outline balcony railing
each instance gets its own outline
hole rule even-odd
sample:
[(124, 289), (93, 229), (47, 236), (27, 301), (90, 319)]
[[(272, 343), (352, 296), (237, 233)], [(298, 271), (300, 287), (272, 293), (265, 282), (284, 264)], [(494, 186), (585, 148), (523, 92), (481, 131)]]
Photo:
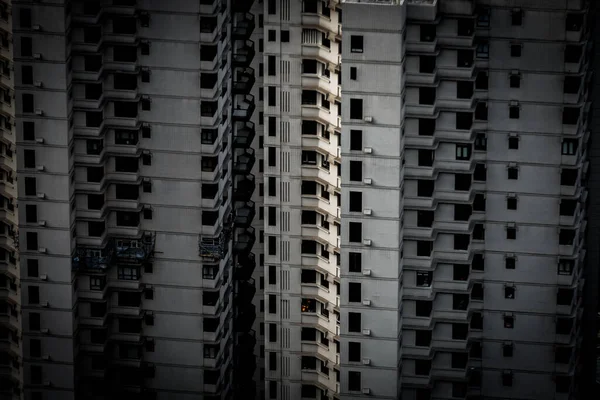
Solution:
[(233, 199), (239, 201), (248, 201), (251, 197), (254, 192), (256, 184), (255, 183), (255, 177), (253, 174), (249, 174), (237, 181), (235, 187), (233, 194)]
[(238, 122), (236, 128), (233, 141), (233, 148), (248, 148), (250, 147), (255, 136), (255, 128), (254, 123), (250, 122), (246, 122), (242, 123)]
[(250, 226), (252, 222), (255, 215), (255, 203), (252, 201), (248, 201), (244, 203), (237, 203), (235, 212), (234, 225), (237, 227), (245, 228)]
[(233, 94), (249, 94), (255, 82), (255, 73), (254, 69), (248, 67), (243, 70), (238, 71), (234, 74), (233, 85)]
[[(246, 12), (240, 12), (235, 14), (234, 18), (233, 31), (233, 38), (242, 40), (249, 39), (253, 32), (255, 28), (255, 18), (253, 14)], [(244, 3), (253, 3), (249, 0), (244, 1)]]
[(255, 229), (252, 227), (248, 227), (243, 231), (238, 234), (236, 239), (234, 243), (233, 249), (234, 253), (239, 254), (246, 254), (250, 252), (254, 243), (256, 239), (255, 233)]
[(115, 252), (113, 239), (109, 241), (103, 249), (85, 248), (77, 248), (76, 253), (72, 259), (72, 267), (75, 269), (105, 269), (112, 265), (113, 263)]
[(241, 175), (249, 175), (256, 161), (254, 149), (250, 148), (251, 149), (246, 149), (243, 153), (237, 156), (233, 166), (233, 170), (234, 174)]
[(119, 238), (115, 239), (115, 256), (118, 263), (127, 263), (140, 264), (145, 262), (153, 255), (155, 244), (155, 238), (156, 236), (154, 232), (144, 232), (141, 238), (139, 239)]
[(253, 271), (256, 267), (256, 261), (254, 253), (249, 253), (247, 254), (238, 256), (237, 261), (237, 265), (234, 271), (234, 278), (237, 280), (249, 280), (252, 276)]
[(255, 105), (254, 96), (247, 94), (241, 100), (237, 96), (234, 101), (235, 106), (233, 112), (233, 119), (237, 121), (249, 121), (255, 109)]
[(255, 55), (255, 51), (254, 42), (250, 40), (246, 40), (243, 45), (234, 49), (233, 54), (233, 62), (234, 66), (243, 67), (249, 67)]

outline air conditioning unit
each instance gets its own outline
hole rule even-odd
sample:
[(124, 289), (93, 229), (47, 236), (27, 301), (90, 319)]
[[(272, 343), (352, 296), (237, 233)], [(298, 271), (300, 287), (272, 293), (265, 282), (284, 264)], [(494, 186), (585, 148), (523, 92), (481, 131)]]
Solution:
[(40, 247), (38, 250), (38, 252), (43, 254), (47, 253), (47, 249), (44, 247)]
[(365, 116), (364, 119), (365, 122), (369, 122), (369, 123), (373, 122), (373, 117), (369, 116)]
[(364, 184), (367, 185), (372, 185), (372, 179), (370, 178), (365, 178), (363, 181)]
[(48, 355), (44, 355), (42, 358), (43, 360), (50, 361), (51, 359), (52, 358)]
[(37, 193), (36, 196), (40, 199), (45, 199), (46, 195), (45, 197), (45, 193), (39, 192), (41, 193)]
[(371, 306), (371, 301), (369, 300), (363, 300), (362, 303), (363, 306)]
[(371, 147), (366, 147), (363, 149), (363, 153), (368, 154), (372, 154), (373, 151)]
[(43, 227), (46, 226), (46, 221), (44, 220), (39, 220), (38, 223), (38, 225)]
[(40, 332), (46, 334), (50, 333), (49, 332), (49, 329), (47, 328), (44, 328), (40, 329)]
[(371, 216), (372, 214), (372, 210), (370, 209), (364, 209), (363, 212), (363, 214), (367, 216)]
[(45, 308), (49, 307), (49, 302), (47, 301), (43, 301), (45, 302), (40, 302), (40, 306), (45, 307)]
[(371, 360), (368, 358), (363, 358), (362, 360), (362, 364), (365, 365), (369, 365), (371, 364)]
[(41, 25), (37, 24), (39, 25), (33, 25), (32, 28), (34, 31), (41, 31), (42, 28)]
[(43, 82), (41, 81), (35, 81), (34, 84), (35, 87), (42, 88), (43, 86)]
[(41, 109), (35, 109), (35, 114), (39, 116), (43, 116), (44, 114), (43, 110)]
[(362, 332), (363, 335), (366, 336), (370, 336), (371, 334), (371, 330), (369, 329), (363, 329)]
[(372, 245), (372, 241), (369, 239), (364, 239), (363, 241), (363, 245), (366, 246), (370, 246)]
[(371, 271), (370, 269), (366, 269), (362, 271), (363, 275), (366, 276), (371, 276)]
[(370, 388), (363, 388), (362, 390), (362, 394), (366, 395), (370, 395), (371, 391)]
[(43, 59), (42, 58), (42, 54), (40, 53), (35, 53), (34, 55), (33, 53), (33, 58), (39, 60)]
[(36, 168), (38, 171), (43, 171), (45, 170), (45, 166), (43, 165), (37, 165)]
[(40, 280), (47, 281), (48, 277), (46, 274), (42, 274), (39, 276)]
[(42, 144), (46, 141), (42, 138), (37, 138), (35, 139), (36, 143)]

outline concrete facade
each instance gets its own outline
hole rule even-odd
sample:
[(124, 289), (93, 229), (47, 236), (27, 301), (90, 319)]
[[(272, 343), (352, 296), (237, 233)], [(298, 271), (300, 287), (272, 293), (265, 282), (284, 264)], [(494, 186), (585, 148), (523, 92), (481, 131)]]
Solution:
[(256, 365), (254, 325), (254, 255), (250, 252), (256, 237), (251, 226), (256, 211), (251, 200), (255, 182), (248, 178), (256, 159), (251, 147), (255, 133), (251, 122), (255, 105), (251, 93), (255, 79), (248, 69), (255, 55), (250, 38), (255, 26), (249, 2), (204, 0), (198, 2), (145, 0), (93, 1), (60, 1), (46, 2), (16, 2), (12, 5), (17, 127), (19, 186), (20, 263), (25, 275), (21, 285), (23, 378), (21, 396), (26, 399), (126, 398), (231, 399), (241, 391), (249, 398), (254, 398)]
[(589, 51), (585, 1), (359, 1), (344, 1), (342, 125), (342, 267), (341, 398), (399, 398), (415, 400), (460, 398), (513, 399), (571, 399), (575, 394), (580, 353), (583, 275), (585, 256), (587, 181)]

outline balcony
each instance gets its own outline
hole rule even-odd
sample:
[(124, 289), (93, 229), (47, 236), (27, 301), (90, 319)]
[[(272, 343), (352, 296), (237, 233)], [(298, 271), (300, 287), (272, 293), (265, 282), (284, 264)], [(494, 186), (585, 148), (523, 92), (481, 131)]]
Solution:
[(233, 165), (233, 170), (234, 174), (239, 175), (249, 175), (256, 161), (254, 149), (250, 148), (245, 150), (243, 154), (237, 155)]
[[(255, 18), (253, 14), (246, 12), (240, 12), (235, 14), (234, 18), (233, 29), (233, 40), (245, 40), (250, 38), (255, 28)], [(247, 0), (246, 3), (253, 3)]]
[(237, 332), (249, 332), (252, 330), (252, 326), (256, 318), (256, 310), (254, 305), (250, 303), (240, 305), (240, 306), (237, 318)]
[(255, 55), (255, 51), (254, 42), (250, 40), (246, 40), (243, 45), (238, 47), (233, 50), (233, 65), (237, 67), (249, 67)]
[(255, 233), (255, 229), (253, 227), (249, 227), (244, 230), (238, 234), (235, 240), (233, 245), (233, 249), (234, 253), (239, 255), (248, 254), (251, 250), (256, 239)]
[(256, 292), (256, 287), (254, 279), (251, 279), (247, 281), (238, 281), (238, 288), (237, 293), (235, 299), (239, 305), (244, 304), (250, 304), (252, 301)]
[(121, 238), (115, 239), (115, 258), (118, 263), (141, 264), (147, 261), (153, 255), (155, 243), (155, 232), (144, 232), (140, 239)]
[(244, 202), (246, 203), (239, 202), (235, 204), (235, 214), (234, 223), (235, 227), (246, 228), (250, 226), (256, 213), (255, 208), (255, 202), (251, 201)]
[(114, 243), (111, 240), (103, 249), (83, 248), (78, 247), (75, 254), (72, 259), (72, 265), (73, 269), (80, 269), (84, 270), (89, 269), (93, 270), (98, 269), (107, 269), (113, 262), (115, 253), (114, 248)]
[(254, 0), (233, 0), (232, 3), (232, 10), (235, 12), (243, 13), (247, 13), (251, 8), (254, 2)]
[(240, 71), (236, 71), (234, 75), (233, 84), (233, 94), (241, 94), (245, 95), (249, 94), (255, 82), (255, 72), (253, 68), (248, 67)]
[(234, 100), (235, 106), (233, 112), (233, 121), (249, 121), (255, 109), (255, 105), (254, 96), (247, 94), (249, 95), (244, 95), (241, 101), (237, 96)]
[(243, 281), (251, 279), (253, 273), (256, 266), (256, 262), (254, 253), (250, 253), (246, 255), (242, 255), (238, 256), (237, 261), (237, 265), (234, 270), (234, 279), (238, 280)]
[(245, 122), (237, 125), (233, 139), (233, 148), (249, 148), (254, 140), (255, 134), (255, 127), (254, 123), (250, 122)]
[(234, 188), (233, 195), (233, 199), (237, 201), (246, 201), (250, 200), (254, 191), (256, 186), (255, 181), (255, 176), (252, 174), (248, 174), (248, 175), (237, 181)]

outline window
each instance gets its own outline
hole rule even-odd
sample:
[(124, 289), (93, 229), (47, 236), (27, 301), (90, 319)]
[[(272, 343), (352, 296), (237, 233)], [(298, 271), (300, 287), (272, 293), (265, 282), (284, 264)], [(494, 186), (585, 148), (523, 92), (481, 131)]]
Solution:
[(349, 211), (352, 212), (362, 212), (362, 192), (350, 191), (349, 194)]
[(420, 88), (419, 89), (419, 104), (424, 105), (432, 105), (435, 103), (436, 97), (436, 88), (426, 87), (422, 87)]
[(34, 177), (25, 177), (25, 195), (28, 196), (35, 196), (36, 194), (37, 187), (36, 178)]
[(476, 57), (482, 59), (488, 59), (489, 57), (489, 41), (485, 40), (481, 40), (477, 43), (476, 52)]
[(430, 271), (417, 271), (416, 278), (416, 286), (419, 287), (430, 287), (432, 283), (432, 274), (434, 274)]
[(485, 7), (487, 8), (482, 8), (478, 10), (477, 15), (477, 26), (480, 27), (489, 27), (490, 25), (490, 13), (491, 15), (490, 8)]
[(475, 82), (475, 88), (478, 90), (487, 90), (488, 88), (488, 72), (486, 71), (479, 71), (477, 74)]
[(519, 148), (519, 137), (517, 136), (510, 136), (508, 139), (508, 147), (509, 149), (513, 149), (515, 150)]
[(33, 83), (33, 66), (27, 65), (23, 65), (21, 68), (21, 83), (25, 85), (32, 85)]
[(348, 353), (348, 361), (353, 362), (360, 362), (361, 360), (361, 343), (359, 342), (349, 342)]
[(508, 329), (513, 329), (514, 327), (514, 316), (511, 314), (508, 314), (504, 315), (504, 327)]
[(31, 141), (35, 140), (35, 126), (34, 122), (28, 121), (24, 121), (22, 125), (23, 136), (23, 140)]
[(276, 40), (276, 31), (274, 30), (268, 30), (268, 34), (267, 34), (269, 43), (270, 42), (275, 42)]
[(354, 98), (355, 99), (350, 99), (350, 119), (357, 119), (362, 120), (363, 118), (363, 100)]
[(453, 267), (453, 280), (460, 281), (464, 281), (468, 280), (469, 275), (470, 271), (470, 266), (467, 264), (454, 264)]
[(480, 253), (477, 253), (473, 255), (473, 259), (471, 265), (471, 269), (473, 270), (480, 271), (484, 271), (485, 262), (484, 257), (484, 255)]
[(432, 337), (432, 331), (430, 330), (416, 330), (415, 333), (415, 346), (424, 347), (429, 347), (431, 343)]
[(512, 226), (508, 226), (506, 229), (506, 238), (510, 240), (516, 240), (516, 227)]
[(27, 8), (21, 8), (19, 11), (19, 15), (20, 27), (23, 28), (31, 28), (32, 24), (32, 16), (31, 9)]
[(419, 136), (433, 136), (435, 132), (436, 126), (436, 120), (434, 119), (426, 119), (420, 118), (418, 124), (418, 132)]
[(484, 194), (482, 193), (476, 193), (474, 197), (473, 205), (473, 209), (474, 211), (478, 211), (485, 212), (486, 210), (486, 198)]
[(356, 35), (351, 35), (350, 41), (351, 53), (363, 53), (364, 42), (363, 37), (364, 36)]
[(513, 88), (520, 88), (521, 84), (521, 78), (520, 74), (516, 73), (512, 73), (514, 74), (511, 74), (509, 79), (510, 87)]
[(513, 385), (513, 376), (512, 371), (503, 371), (502, 374), (502, 385), (508, 387), (512, 387)]
[(277, 102), (276, 101), (276, 87), (274, 86), (269, 86), (268, 89), (268, 106), (276, 106)]
[(277, 0), (268, 0), (268, 2), (267, 11), (269, 15), (275, 15), (277, 12), (277, 5), (276, 7)]
[(351, 130), (350, 133), (350, 150), (353, 151), (362, 151), (362, 130)]
[(511, 102), (511, 104), (509, 107), (509, 118), (512, 119), (519, 119), (520, 117), (520, 106), (517, 104), (513, 104), (513, 102)]
[(454, 250), (468, 250), (468, 249), (470, 242), (470, 236), (467, 234), (454, 234)]
[(510, 52), (511, 56), (512, 57), (516, 58), (521, 57), (522, 51), (522, 45), (520, 44), (511, 44), (510, 48)]
[(420, 56), (419, 59), (419, 72), (421, 73), (430, 74), (434, 72), (436, 67), (436, 57), (434, 56)]
[(465, 191), (470, 190), (472, 181), (472, 178), (470, 174), (456, 174), (454, 175), (455, 179), (455, 190)]
[(348, 390), (351, 391), (360, 391), (361, 389), (361, 373), (357, 371), (348, 371)]
[(349, 242), (359, 243), (362, 242), (362, 223), (358, 222), (349, 222), (348, 226), (349, 234)]
[(30, 314), (29, 312), (29, 330), (34, 331), (39, 331), (41, 328), (41, 321), (40, 314), (31, 312)]
[(276, 76), (276, 56), (272, 56), (270, 55), (268, 56), (267, 57), (267, 75), (270, 76)]
[(349, 282), (348, 285), (348, 301), (351, 302), (360, 302), (362, 301), (361, 292), (361, 283), (355, 282)]
[(104, 289), (106, 282), (106, 278), (103, 276), (90, 276), (90, 290), (97, 290), (99, 291)]
[(29, 250), (38, 250), (38, 233), (36, 232), (27, 232), (26, 235), (26, 249)]
[(351, 160), (350, 163), (350, 181), (362, 181), (362, 162), (360, 161)]
[(511, 18), (511, 22), (512, 26), (521, 26), (523, 22), (523, 11), (520, 9), (515, 9), (512, 11)]
[(38, 277), (39, 275), (39, 263), (37, 259), (27, 259), (27, 276), (30, 277)]
[(517, 198), (516, 196), (510, 196), (506, 198), (507, 209), (510, 210), (516, 210), (517, 208), (518, 203)]
[(28, 204), (25, 206), (26, 222), (29, 223), (36, 223), (37, 221), (37, 205), (33, 204)]
[(507, 169), (507, 178), (510, 180), (515, 180), (519, 179), (519, 171), (518, 167), (512, 167), (512, 166)]
[(420, 300), (416, 300), (415, 305), (415, 315), (418, 317), (428, 317), (431, 315), (433, 306), (433, 302), (431, 301)]
[(37, 286), (28, 286), (28, 304), (39, 304), (40, 302), (40, 294), (39, 287)]
[(350, 67), (350, 79), (353, 80), (357, 80), (357, 67)]
[(356, 272), (360, 273), (362, 270), (362, 258), (361, 253), (351, 252), (349, 254), (349, 272)]
[(514, 257), (506, 257), (505, 260), (505, 268), (508, 269), (515, 269), (516, 267), (516, 258)]
[(288, 30), (281, 30), (280, 33), (280, 41), (283, 43), (288, 43), (290, 40), (290, 31)]
[(420, 41), (423, 42), (432, 42), (435, 40), (436, 36), (436, 25), (432, 24), (422, 24), (424, 25), (420, 25)]
[(471, 156), (471, 145), (461, 145), (457, 144), (456, 147), (456, 160), (469, 160)]
[(507, 299), (514, 299), (516, 290), (515, 287), (511, 286), (505, 286), (504, 291), (504, 297)]
[(36, 166), (36, 155), (35, 150), (29, 149), (25, 149), (23, 155), (24, 153), (24, 167), (27, 168), (35, 168)]
[(349, 312), (348, 315), (348, 331), (352, 333), (360, 333), (362, 328), (361, 318), (361, 314), (359, 313), (353, 312)]
[(22, 111), (25, 113), (33, 113), (34, 111), (34, 98), (33, 94), (25, 93), (23, 94), (22, 95)]
[(564, 155), (575, 155), (577, 151), (578, 147), (578, 140), (576, 139), (563, 139), (561, 149), (561, 154)]
[(34, 384), (42, 384), (42, 366), (36, 365), (32, 365), (30, 368), (30, 375), (31, 383)]
[(21, 56), (24, 57), (31, 57), (33, 54), (33, 50), (32, 48), (33, 46), (31, 37), (21, 37)]

